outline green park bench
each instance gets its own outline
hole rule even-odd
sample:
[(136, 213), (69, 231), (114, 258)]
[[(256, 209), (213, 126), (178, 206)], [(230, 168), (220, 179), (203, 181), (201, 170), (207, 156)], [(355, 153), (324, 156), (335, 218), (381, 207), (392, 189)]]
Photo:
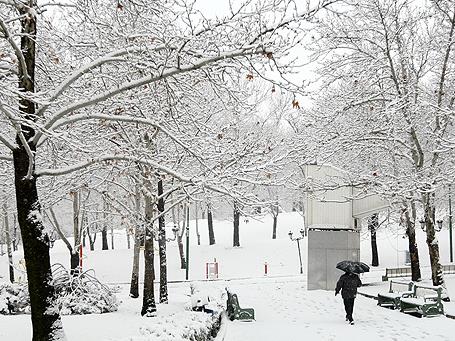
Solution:
[(377, 298), (379, 306), (392, 308), (393, 309), (400, 309), (400, 302), (402, 298), (410, 297), (413, 293), (413, 288), (414, 282), (403, 282), (391, 280), (390, 282), (389, 291), (386, 293), (378, 293)]
[(237, 295), (230, 292), (226, 289), (228, 297), (227, 300), (227, 314), (230, 320), (232, 321), (236, 319), (239, 320), (254, 320), (255, 318), (254, 308), (241, 308), (239, 304), (238, 297)]
[(413, 289), (413, 293), (408, 297), (400, 299), (400, 311), (406, 313), (417, 314), (426, 317), (438, 316), (445, 313), (444, 312), (442, 301), (442, 287), (425, 286), (414, 284)]

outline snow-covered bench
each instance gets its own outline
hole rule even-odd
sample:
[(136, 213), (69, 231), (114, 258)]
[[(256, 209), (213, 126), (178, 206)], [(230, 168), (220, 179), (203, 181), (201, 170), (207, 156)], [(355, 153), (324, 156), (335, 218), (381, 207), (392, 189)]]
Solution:
[(414, 284), (413, 291), (412, 295), (407, 298), (402, 298), (400, 301), (400, 311), (407, 313), (415, 313), (427, 317), (435, 316), (439, 315), (444, 314), (444, 311), (442, 301), (442, 288), (433, 286), (425, 286)]
[(385, 293), (378, 293), (377, 298), (379, 306), (385, 307), (389, 307), (393, 309), (400, 309), (400, 302), (402, 298), (410, 297), (413, 293), (413, 282), (403, 282), (390, 280), (389, 292)]
[(226, 289), (228, 297), (227, 302), (227, 314), (230, 320), (233, 321), (234, 319), (241, 320), (254, 320), (255, 318), (254, 308), (241, 308), (239, 304), (237, 295), (232, 293), (228, 290)]

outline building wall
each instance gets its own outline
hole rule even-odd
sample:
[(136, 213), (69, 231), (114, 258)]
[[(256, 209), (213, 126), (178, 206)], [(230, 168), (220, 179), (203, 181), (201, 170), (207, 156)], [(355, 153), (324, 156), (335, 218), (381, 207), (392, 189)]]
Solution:
[(308, 290), (334, 290), (338, 279), (344, 273), (336, 268), (336, 264), (341, 261), (346, 260), (360, 261), (360, 233), (356, 231), (316, 230), (310, 229), (308, 233), (308, 261), (307, 268)]
[(315, 225), (333, 226), (339, 228), (343, 226), (350, 229), (354, 228), (354, 221), (352, 211), (352, 186), (346, 186), (346, 179), (343, 178), (344, 174), (341, 170), (330, 166), (310, 165), (305, 165), (305, 175), (308, 185), (308, 190), (305, 202), (305, 210), (306, 226), (310, 228)]

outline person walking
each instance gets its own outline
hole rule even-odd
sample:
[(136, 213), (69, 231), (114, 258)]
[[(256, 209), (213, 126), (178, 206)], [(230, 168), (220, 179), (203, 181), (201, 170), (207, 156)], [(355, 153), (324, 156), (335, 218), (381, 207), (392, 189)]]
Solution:
[(354, 323), (352, 315), (353, 313), (354, 302), (357, 292), (357, 288), (363, 285), (358, 275), (358, 274), (351, 272), (347, 272), (341, 276), (338, 281), (336, 287), (335, 292), (335, 296), (341, 291), (341, 293), (343, 300), (346, 313), (346, 321), (350, 321), (349, 322), (352, 326)]

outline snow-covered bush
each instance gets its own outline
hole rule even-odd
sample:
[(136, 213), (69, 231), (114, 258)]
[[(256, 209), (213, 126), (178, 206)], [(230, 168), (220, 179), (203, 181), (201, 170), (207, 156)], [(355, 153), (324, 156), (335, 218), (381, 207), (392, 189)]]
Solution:
[[(57, 295), (56, 304), (62, 315), (103, 313), (117, 311), (119, 303), (115, 295), (115, 288), (112, 289), (101, 283), (88, 271), (79, 273), (72, 275), (60, 264), (54, 264), (52, 268), (53, 272), (53, 284)], [(30, 313), (30, 303), (27, 283), (8, 284), (10, 283), (0, 283), (0, 314), (17, 314)]]
[(13, 284), (7, 283), (0, 283), (0, 314), (13, 314), (30, 313), (30, 303), (28, 289), (27, 285), (23, 283), (17, 283)]
[(148, 325), (140, 328), (140, 336), (134, 336), (127, 339), (129, 341), (153, 341), (157, 340), (164, 341), (208, 341), (213, 339), (219, 329), (220, 323), (220, 313), (213, 315), (201, 312), (183, 311), (165, 316), (158, 316), (153, 319), (153, 325)]
[(87, 271), (74, 274), (70, 274), (61, 264), (54, 264), (52, 268), (54, 281), (53, 283), (57, 294), (57, 304), (62, 315), (103, 313), (117, 311), (119, 303), (115, 295), (114, 290), (99, 282), (91, 272)]

